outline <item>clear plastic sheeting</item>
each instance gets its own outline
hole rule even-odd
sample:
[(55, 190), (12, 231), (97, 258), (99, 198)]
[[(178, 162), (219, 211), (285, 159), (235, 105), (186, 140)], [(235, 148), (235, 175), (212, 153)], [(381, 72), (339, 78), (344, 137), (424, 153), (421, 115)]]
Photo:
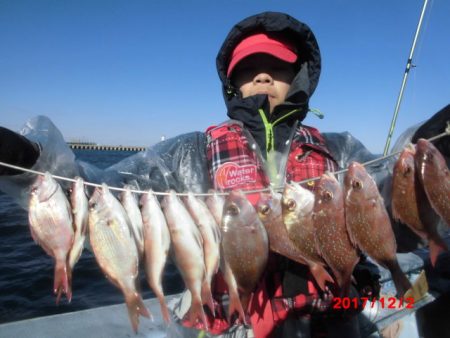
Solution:
[[(196, 192), (206, 192), (210, 186), (206, 161), (206, 138), (204, 134), (199, 132), (188, 133), (159, 143), (143, 152), (139, 152), (104, 170), (82, 161), (77, 161), (75, 155), (65, 141), (61, 133), (47, 117), (39, 116), (28, 121), (20, 132), (31, 141), (38, 143), (41, 149), (41, 153), (37, 162), (31, 169), (42, 172), (48, 171), (52, 174), (69, 178), (80, 176), (87, 182), (98, 183), (105, 183), (110, 186), (121, 187), (126, 184), (130, 184), (141, 190), (153, 189), (155, 191), (166, 191), (171, 188), (179, 192), (191, 191)], [(35, 174), (25, 173), (20, 175), (0, 177), (0, 189), (15, 199), (22, 207), (27, 208), (29, 191), (30, 186), (35, 178)], [(63, 187), (67, 187), (69, 182), (59, 181)]]
[[(33, 142), (38, 143), (41, 149), (41, 153), (36, 163), (32, 169), (38, 171), (50, 171), (52, 174), (71, 178), (80, 174), (75, 159), (75, 155), (68, 146), (59, 130), (55, 126), (46, 116), (38, 116), (29, 120), (20, 131), (21, 134)], [(35, 178), (35, 174), (25, 173), (20, 175), (0, 177), (0, 189), (15, 199), (22, 207), (27, 208), (29, 191), (30, 186)], [(67, 182), (62, 183), (63, 188), (67, 186)]]
[[(328, 148), (333, 157), (337, 162), (340, 168), (343, 169), (347, 168), (350, 163), (354, 161), (361, 163), (364, 163), (382, 157), (382, 154), (373, 154), (358, 140), (349, 133), (347, 131), (342, 133), (323, 133)], [(366, 167), (366, 169), (370, 175), (374, 178), (378, 185), (381, 185), (385, 178), (389, 167), (392, 167), (392, 160), (387, 159), (378, 161)]]

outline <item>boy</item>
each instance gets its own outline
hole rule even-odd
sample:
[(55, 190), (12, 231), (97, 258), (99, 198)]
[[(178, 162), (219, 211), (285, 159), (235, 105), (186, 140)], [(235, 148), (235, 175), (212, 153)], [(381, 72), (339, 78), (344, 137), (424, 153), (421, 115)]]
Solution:
[[(145, 152), (132, 156), (104, 172), (74, 160), (59, 133), (49, 120), (41, 117), (31, 121), (23, 132), (26, 139), (4, 129), (0, 130), (0, 160), (43, 171), (50, 170), (55, 174), (70, 176), (81, 175), (86, 181), (103, 182), (116, 186), (132, 181), (142, 190), (151, 188), (156, 191), (164, 191), (170, 188), (182, 191), (205, 192), (209, 188), (225, 191), (236, 189), (255, 189), (319, 176), (326, 171), (345, 167), (353, 160), (363, 162), (375, 158), (358, 142), (348, 134), (322, 134), (316, 129), (301, 124), (308, 111), (308, 102), (317, 85), (321, 68), (319, 47), (309, 27), (286, 14), (266, 12), (246, 18), (231, 29), (217, 56), (217, 67), (230, 120), (218, 126), (209, 128), (206, 133), (190, 133), (159, 143)], [(225, 320), (226, 286), (218, 273), (213, 284), (213, 293), (217, 302), (216, 319), (211, 319), (211, 334), (240, 337), (250, 336), (263, 337), (306, 337), (319, 335), (355, 337), (360, 336), (356, 316), (329, 313), (316, 316), (322, 305), (327, 309), (330, 298), (320, 294), (306, 267), (273, 254), (264, 277), (256, 290), (250, 307), (251, 331), (239, 326), (233, 326)], [(0, 178), (0, 188), (23, 201), (31, 179), (23, 175)], [(179, 319), (169, 327), (169, 335), (198, 336), (199, 331), (186, 327), (193, 324), (182, 321), (183, 308), (186, 303), (184, 296), (174, 310)], [(381, 183), (388, 173), (389, 161), (368, 169)], [(440, 112), (436, 118), (429, 120), (437, 134), (446, 127)], [(18, 172), (0, 167), (0, 174), (11, 175)], [(254, 204), (259, 197), (249, 194), (249, 198)], [(370, 278), (367, 283), (358, 287), (372, 286)], [(448, 117), (448, 109), (443, 113)], [(314, 183), (309, 188), (314, 190)]]

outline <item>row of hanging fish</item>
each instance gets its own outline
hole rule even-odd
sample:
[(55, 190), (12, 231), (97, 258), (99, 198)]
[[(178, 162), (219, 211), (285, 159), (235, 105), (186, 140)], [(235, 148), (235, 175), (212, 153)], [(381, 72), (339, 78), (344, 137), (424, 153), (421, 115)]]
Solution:
[[(191, 295), (191, 305), (185, 317), (193, 325), (199, 323), (207, 330), (208, 321), (204, 305), (214, 317), (215, 310), (210, 283), (219, 268), (229, 289), (230, 301), (228, 315), (229, 321), (234, 315), (239, 322), (247, 322), (247, 310), (253, 292), (265, 269), (270, 250), (308, 266), (319, 287), (325, 291), (327, 283), (338, 283), (340, 297), (348, 294), (353, 270), (359, 259), (361, 250), (391, 272), (399, 297), (412, 286), (401, 270), (396, 258), (396, 243), (387, 211), (375, 183), (361, 164), (353, 163), (349, 166), (343, 188), (332, 174), (323, 174), (312, 192), (295, 183), (286, 184), (281, 194), (272, 191), (262, 193), (256, 206), (252, 205), (242, 191), (233, 191), (225, 196), (212, 192), (205, 200), (191, 193), (181, 198), (172, 190), (160, 202), (152, 191), (142, 194), (139, 203), (129, 187), (116, 198), (105, 184), (95, 189), (89, 200), (85, 193), (83, 179), (77, 178), (70, 190), (70, 203), (60, 186), (49, 173), (38, 176), (31, 190), (29, 205), (29, 219), (32, 237), (55, 260), (54, 289), (58, 303), (63, 293), (70, 302), (72, 295), (71, 289), (72, 271), (81, 254), (88, 230), (92, 249), (98, 264), (109, 280), (121, 290), (124, 296), (133, 330), (137, 332), (140, 316), (151, 317), (136, 287), (139, 262), (143, 262), (148, 283), (160, 302), (162, 316), (167, 323), (171, 319), (165, 300), (161, 281), (168, 254), (173, 259)], [(416, 146), (407, 147), (396, 162), (393, 175), (392, 204), (394, 217), (409, 226), (430, 243), (431, 258), (433, 265), (439, 253), (447, 248), (435, 228), (440, 216), (449, 224), (449, 184), (448, 169), (442, 156), (431, 143), (420, 139)]]

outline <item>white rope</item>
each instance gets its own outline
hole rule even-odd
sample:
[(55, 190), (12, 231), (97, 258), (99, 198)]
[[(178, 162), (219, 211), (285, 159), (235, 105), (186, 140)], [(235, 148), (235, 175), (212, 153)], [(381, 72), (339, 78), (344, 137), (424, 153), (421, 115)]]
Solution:
[[(38, 171), (21, 167), (0, 161), (0, 165), (6, 167), (13, 169), (38, 175), (45, 175), (45, 172)], [(364, 167), (398, 155), (402, 152), (400, 151), (365, 162), (361, 164)], [(450, 135), (450, 123), (447, 121), (447, 127), (444, 132), (428, 139), (431, 142), (443, 137)], [(119, 191), (125, 191), (129, 190), (133, 193), (140, 194), (144, 194), (148, 193), (148, 190), (146, 191), (107, 186), (110, 190)], [(229, 194), (228, 192), (216, 192), (212, 193), (192, 193), (196, 196), (210, 196), (215, 194), (225, 196)], [(270, 188), (264, 188), (262, 189), (250, 190), (242, 191), (246, 194), (249, 194), (263, 192), (267, 192), (271, 190)], [(55, 179), (64, 181), (75, 182), (75, 179), (51, 174), (50, 175)], [(320, 176), (316, 177), (297, 182), (297, 183), (301, 184), (316, 181), (320, 179)], [(330, 174), (338, 175), (347, 172), (349, 169), (342, 169), (334, 172), (330, 172)], [(84, 182), (84, 185), (95, 187), (102, 187), (102, 184), (98, 184), (89, 182)], [(151, 191), (156, 195), (164, 196), (171, 194), (167, 192), (161, 192)], [(277, 191), (283, 191), (284, 186), (271, 189)], [(188, 196), (189, 193), (175, 193), (179, 196)]]

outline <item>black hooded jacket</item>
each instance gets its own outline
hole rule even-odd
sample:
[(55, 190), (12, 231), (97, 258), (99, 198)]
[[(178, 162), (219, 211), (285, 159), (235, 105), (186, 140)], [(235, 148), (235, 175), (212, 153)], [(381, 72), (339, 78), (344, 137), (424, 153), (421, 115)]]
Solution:
[[(269, 123), (279, 120), (273, 127), (275, 146), (275, 150), (281, 151), (291, 132), (293, 124), (304, 119), (308, 111), (309, 99), (317, 86), (321, 69), (321, 61), (319, 48), (313, 33), (307, 25), (284, 13), (272, 12), (264, 12), (245, 19), (234, 26), (229, 33), (219, 51), (216, 61), (218, 73), (222, 84), (223, 93), (227, 109), (227, 115), (232, 119), (242, 121), (251, 133), (262, 150), (266, 149), (265, 126), (258, 110), (263, 109)], [(251, 35), (263, 32), (273, 34), (280, 34), (294, 46), (298, 52), (298, 60), (296, 64), (297, 74), (293, 80), (285, 102), (275, 108), (272, 114), (269, 113), (269, 107), (267, 95), (256, 95), (244, 99), (237, 88), (234, 88), (226, 74), (231, 55), (237, 44), (245, 38)], [(294, 109), (295, 113), (291, 113)]]

